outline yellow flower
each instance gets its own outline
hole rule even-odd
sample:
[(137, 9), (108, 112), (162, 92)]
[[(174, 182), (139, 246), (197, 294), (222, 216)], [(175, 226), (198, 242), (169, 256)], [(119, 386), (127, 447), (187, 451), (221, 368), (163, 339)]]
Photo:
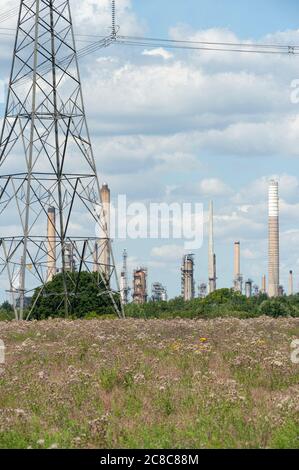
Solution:
[(202, 337), (204, 338), (200, 338), (200, 342), (203, 343), (207, 342), (208, 340), (209, 339)]
[(171, 346), (174, 351), (179, 351), (181, 347), (181, 344), (179, 343), (173, 343)]

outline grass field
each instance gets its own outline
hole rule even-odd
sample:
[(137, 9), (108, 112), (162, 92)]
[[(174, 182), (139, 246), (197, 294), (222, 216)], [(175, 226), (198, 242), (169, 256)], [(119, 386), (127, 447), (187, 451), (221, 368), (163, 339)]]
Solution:
[(299, 366), (290, 361), (290, 345), (293, 339), (299, 338), (299, 319), (273, 319), (263, 318), (248, 320), (233, 319), (148, 321), (138, 320), (69, 321), (57, 320), (24, 323), (0, 322), (0, 337), (6, 344), (6, 362), (0, 369), (0, 448), (299, 448)]

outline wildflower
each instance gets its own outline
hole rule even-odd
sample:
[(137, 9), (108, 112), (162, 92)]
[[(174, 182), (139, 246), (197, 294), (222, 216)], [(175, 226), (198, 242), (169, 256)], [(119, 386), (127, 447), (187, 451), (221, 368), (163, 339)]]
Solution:
[(209, 340), (207, 338), (203, 337), (201, 339), (200, 337), (200, 342), (203, 343), (207, 342)]
[(140, 373), (138, 373), (134, 375), (134, 382), (138, 384), (139, 383), (143, 383), (145, 381), (145, 377), (144, 374)]
[(274, 362), (273, 360), (273, 365), (277, 366), (278, 367), (282, 367), (283, 365), (284, 364), (280, 361), (275, 360)]

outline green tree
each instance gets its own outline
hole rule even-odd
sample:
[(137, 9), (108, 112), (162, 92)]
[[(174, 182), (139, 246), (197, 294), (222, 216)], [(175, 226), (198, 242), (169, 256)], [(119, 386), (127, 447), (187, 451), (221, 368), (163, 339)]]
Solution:
[(12, 313), (13, 311), (13, 307), (8, 301), (4, 301), (6, 302), (3, 302), (0, 308), (2, 310), (8, 313)]
[[(68, 273), (67, 278), (67, 287), (69, 294), (69, 309), (71, 317), (78, 318), (82, 318), (91, 313), (99, 315), (105, 315), (114, 313), (110, 296), (105, 291), (105, 287), (98, 284), (98, 273), (81, 272), (80, 274), (76, 273)], [(62, 274), (57, 274), (51, 282), (47, 283), (43, 291), (40, 296), (40, 289), (36, 289), (35, 293), (32, 299), (32, 305), (36, 302), (32, 318), (39, 319), (45, 319), (49, 317), (64, 317), (64, 286)], [(115, 301), (119, 303), (119, 296), (115, 294)]]
[(260, 314), (277, 318), (281, 316), (287, 316), (291, 314), (292, 310), (291, 306), (288, 303), (285, 299), (269, 299), (262, 302), (263, 303), (259, 306), (259, 310)]

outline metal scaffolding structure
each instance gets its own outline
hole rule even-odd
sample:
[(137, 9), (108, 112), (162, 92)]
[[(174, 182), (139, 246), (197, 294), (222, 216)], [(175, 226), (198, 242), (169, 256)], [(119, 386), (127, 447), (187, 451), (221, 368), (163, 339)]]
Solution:
[(148, 298), (147, 287), (148, 270), (144, 267), (141, 267), (134, 270), (133, 275), (133, 302), (137, 304), (142, 304), (147, 303)]
[(168, 299), (167, 290), (165, 286), (164, 286), (159, 282), (154, 282), (152, 285), (152, 293), (151, 300), (154, 302), (166, 302)]
[[(54, 264), (49, 257), (49, 246), (56, 257), (55, 265), (59, 266), (63, 277), (64, 292), (61, 299), (66, 317), (71, 310), (73, 297), (78, 295), (81, 270), (94, 272), (94, 249), (107, 250), (108, 245), (111, 256), (108, 267), (101, 264), (101, 255), (97, 257), (97, 281), (100, 296), (104, 293), (120, 318), (124, 315), (119, 300), (119, 287), (111, 246), (92, 147), (86, 119), (69, 0), (22, 0), (20, 5), (5, 115), (0, 140), (0, 215), (8, 226), (14, 225), (14, 234), (0, 239), (0, 270), (7, 273), (9, 282), (8, 289), (12, 297), (16, 319), (23, 319), (27, 301), (38, 287), (41, 297), (48, 279), (49, 263)], [(70, 251), (75, 259), (79, 276), (70, 289), (69, 262)], [(49, 208), (55, 211), (57, 223), (51, 232), (51, 241), (47, 229)], [(97, 236), (90, 237), (90, 233), (96, 233), (96, 227), (106, 234), (100, 241)], [(34, 310), (32, 305), (28, 317)]]

